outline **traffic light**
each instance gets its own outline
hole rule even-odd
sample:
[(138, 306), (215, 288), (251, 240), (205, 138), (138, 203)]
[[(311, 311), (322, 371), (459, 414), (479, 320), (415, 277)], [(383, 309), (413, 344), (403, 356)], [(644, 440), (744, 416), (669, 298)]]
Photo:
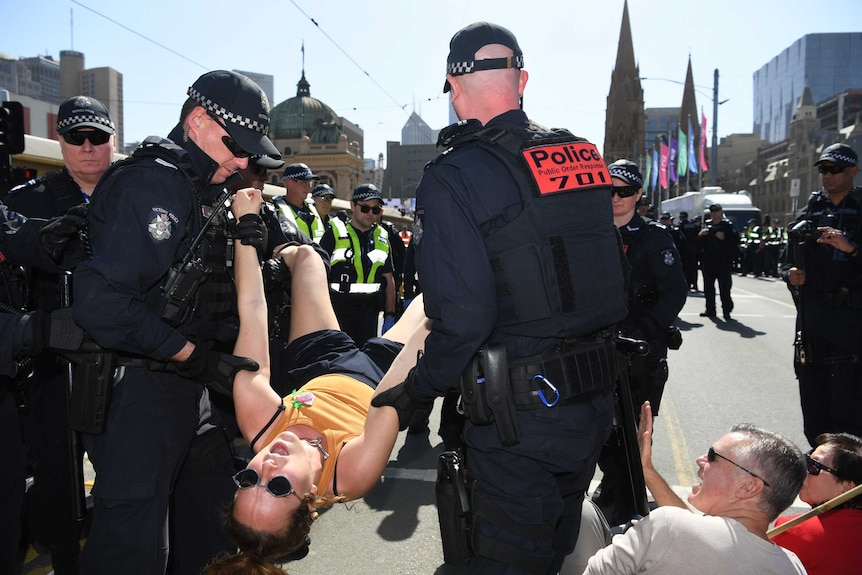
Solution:
[(0, 154), (10, 155), (23, 153), (25, 147), (24, 130), (24, 113), (22, 104), (19, 102), (3, 102), (0, 105)]

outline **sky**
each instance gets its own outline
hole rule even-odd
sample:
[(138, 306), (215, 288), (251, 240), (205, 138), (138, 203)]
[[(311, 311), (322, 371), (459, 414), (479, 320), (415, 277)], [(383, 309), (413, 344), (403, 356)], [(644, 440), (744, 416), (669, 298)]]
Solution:
[[(481, 19), (507, 26), (517, 36), (529, 75), (523, 106), (532, 120), (549, 127), (564, 127), (598, 145), (603, 145), (606, 103), (617, 50), (624, 1), (545, 0), (537, 3), (500, 0), (262, 0), (246, 3), (221, 0), (149, 0), (145, 2), (118, 2), (114, 0), (4, 0), (0, 51), (18, 58), (49, 54), (58, 60), (61, 49), (84, 52), (86, 68), (111, 67), (123, 73), (125, 140), (129, 143), (153, 134), (166, 135), (176, 123), (188, 87), (204, 72), (216, 69), (235, 69), (275, 75), (274, 105), (294, 96), (304, 66), (312, 95), (364, 130), (364, 157), (375, 158), (386, 151), (386, 141), (401, 141), (401, 128), (414, 110), (434, 129), (448, 125), (448, 97), (442, 93), (449, 39), (458, 29)], [(836, 0), (815, 8), (809, 0), (630, 0), (628, 4), (636, 60), (640, 67), (646, 107), (680, 107), (687, 64), (690, 56), (698, 106), (705, 111), (712, 137), (714, 70), (719, 69), (719, 96), (718, 137), (751, 132), (753, 111), (752, 74), (805, 34), (858, 31), (859, 0)]]

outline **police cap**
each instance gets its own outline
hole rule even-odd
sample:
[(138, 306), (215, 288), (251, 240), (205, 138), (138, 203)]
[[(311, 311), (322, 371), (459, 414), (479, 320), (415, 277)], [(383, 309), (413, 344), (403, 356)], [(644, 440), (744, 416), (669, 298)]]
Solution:
[(379, 190), (374, 184), (367, 183), (359, 186), (353, 191), (352, 201), (357, 202), (371, 200), (375, 199), (380, 201), (382, 206), (384, 202)]
[(312, 173), (311, 169), (304, 163), (294, 163), (286, 166), (282, 176), (282, 180), (289, 179), (299, 181), (303, 181), (319, 179), (319, 176)]
[[(450, 50), (447, 60), (447, 74), (455, 76), (486, 70), (513, 68), (523, 68), (524, 63), (522, 51), (513, 33), (504, 27), (488, 22), (475, 22), (457, 32), (450, 41)], [(475, 60), (476, 51), (489, 44), (499, 44), (511, 49), (513, 53), (513, 57), (494, 58)], [(449, 82), (445, 81), (443, 93), (449, 92), (450, 88)]]
[(322, 183), (315, 186), (311, 193), (311, 197), (319, 197), (327, 195), (335, 196), (335, 192), (328, 184)]
[(845, 144), (837, 143), (829, 146), (824, 149), (815, 165), (818, 165), (822, 162), (827, 161), (831, 162), (840, 167), (850, 167), (858, 165), (858, 157), (855, 151), (849, 146)]
[(105, 106), (99, 101), (92, 97), (80, 95), (70, 98), (61, 104), (58, 111), (56, 131), (59, 135), (63, 135), (74, 129), (82, 127), (91, 127), (111, 134), (115, 134), (115, 127)]
[(617, 178), (625, 182), (629, 185), (641, 188), (643, 185), (643, 177), (639, 168), (634, 162), (626, 159), (619, 159), (608, 166), (609, 173), (612, 178)]
[(265, 93), (256, 83), (244, 75), (232, 71), (218, 70), (201, 75), (188, 90), (187, 95), (212, 115), (218, 116), (224, 124), (228, 133), (242, 149), (253, 155), (264, 155), (280, 157), (279, 152), (267, 136), (270, 120), (270, 106)]

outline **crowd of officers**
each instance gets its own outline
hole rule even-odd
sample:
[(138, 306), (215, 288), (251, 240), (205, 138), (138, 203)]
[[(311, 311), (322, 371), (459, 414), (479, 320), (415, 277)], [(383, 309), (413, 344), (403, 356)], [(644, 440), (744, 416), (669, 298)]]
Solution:
[[(232, 355), (238, 327), (231, 263), (234, 241), (257, 246), (263, 263), (274, 345), (288, 337), (289, 272), (273, 254), (289, 243), (311, 244), (329, 267), (329, 290), (340, 325), (359, 345), (392, 326), (404, 300), (417, 294), (416, 267), (423, 274), (426, 312), (433, 324), (424, 352), (404, 382), (378, 398), (397, 409), (402, 430), (426, 416), (435, 398), (449, 394), (471, 360), (492, 363), (488, 342), (501, 344), (508, 359), (507, 381), (518, 396), (508, 416), (498, 411), (495, 426), (480, 425), (478, 412), (469, 412), (463, 435), (475, 500), (473, 572), (504, 573), (557, 572), (577, 540), (581, 503), (598, 461), (608, 476), (599, 504), (611, 503), (614, 523), (634, 514), (632, 502), (620, 502), (621, 456), (609, 441), (614, 409), (616, 331), (651, 343), (650, 353), (631, 363), (632, 410), (647, 399), (657, 414), (668, 372), (666, 351), (682, 344), (672, 324), (703, 269), (708, 317), (716, 316), (714, 281), (718, 281), (725, 320), (730, 320), (729, 273), (738, 253), (743, 274), (776, 276), (787, 237), (778, 221), (753, 222), (738, 235), (716, 204), (707, 223), (682, 213), (676, 226), (666, 212), (655, 222), (648, 221), (639, 167), (623, 159), (611, 165), (601, 181), (614, 181), (610, 199), (605, 185), (557, 191), (512, 158), (523, 141), (534, 144), (536, 159), (561, 142), (599, 158), (595, 146), (563, 130), (549, 131), (530, 122), (518, 104), (527, 80), (517, 39), (505, 28), (478, 22), (457, 33), (450, 46), (445, 89), (462, 121), (440, 134), (449, 151), (430, 164), (417, 194), (417, 219), (410, 248), (422, 251), (417, 266), (399, 231), (382, 221), (384, 200), (374, 184), (354, 188), (349, 213), (331, 214), (334, 191), (304, 163), (286, 165), (268, 137), (269, 105), (259, 87), (241, 74), (219, 70), (202, 75), (190, 88), (177, 125), (167, 138), (149, 137), (130, 158), (113, 164), (115, 128), (104, 104), (81, 95), (61, 104), (57, 126), (65, 168), (11, 190), (4, 201), (22, 216), (4, 217), (5, 231), (41, 221), (37, 240), (21, 231), (16, 240), (29, 242), (20, 256), (0, 243), (6, 316), (0, 317), (9, 353), (28, 349), (34, 359), (3, 370), (2, 421), (20, 432), (3, 434), (4, 452), (16, 455), (0, 474), (6, 517), (0, 518), (0, 571), (15, 570), (19, 539), (39, 541), (49, 548), (55, 573), (197, 573), (214, 555), (236, 549), (220, 526), (219, 513), (233, 498), (238, 433), (230, 399), (233, 376), (240, 370), (257, 370), (254, 361)], [(821, 242), (846, 254), (837, 269), (849, 278), (859, 248), (858, 193), (836, 208), (823, 201), (808, 208), (810, 219), (834, 224)], [(285, 193), (260, 209), (266, 233), (224, 210), (231, 190), (263, 186), (268, 170), (282, 170)], [(829, 359), (826, 366), (798, 360), (798, 374), (809, 396), (838, 368), (848, 388), (858, 384), (858, 364), (828, 353), (826, 338), (803, 341), (804, 352)], [(575, 214), (607, 232), (598, 246), (607, 265), (590, 277), (573, 268), (585, 261), (577, 226), (542, 226), (555, 218), (570, 218), (572, 206), (591, 206)], [(85, 449), (97, 473), (92, 520), (83, 553), (78, 547), (83, 525), (74, 493), (76, 464)], [(861, 309), (859, 286), (837, 302), (837, 287), (811, 276), (795, 295), (820, 312), (836, 305)], [(70, 386), (80, 375), (103, 386), (88, 388), (85, 418), (68, 409)], [(855, 153), (843, 149), (820, 157), (832, 177), (857, 164)], [(828, 400), (819, 401), (805, 432), (831, 431)], [(606, 376), (570, 381), (564, 374), (574, 366), (595, 368)], [(574, 286), (592, 297), (588, 310), (565, 296)], [(542, 259), (524, 245), (551, 245), (553, 260)], [(23, 495), (26, 445), (34, 486)], [(539, 524), (545, 536), (524, 532), (525, 524)], [(796, 270), (787, 281), (795, 287), (805, 283)], [(110, 406), (87, 402), (111, 393)], [(561, 377), (531, 376), (536, 368)], [(533, 417), (552, 408), (559, 417)], [(499, 83), (500, 90), (486, 90), (485, 81)], [(826, 248), (809, 245), (814, 258)]]

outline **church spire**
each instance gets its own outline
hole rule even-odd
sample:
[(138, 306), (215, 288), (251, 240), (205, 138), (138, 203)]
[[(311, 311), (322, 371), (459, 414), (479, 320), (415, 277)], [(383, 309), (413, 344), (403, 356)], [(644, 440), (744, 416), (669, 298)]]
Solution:
[(624, 1), (624, 7), (615, 68), (612, 73), (611, 83), (607, 99), (604, 151), (605, 161), (610, 162), (620, 158), (629, 159), (643, 165), (642, 158), (644, 154), (645, 122), (643, 90), (641, 84), (638, 67), (635, 60), (627, 3)]

